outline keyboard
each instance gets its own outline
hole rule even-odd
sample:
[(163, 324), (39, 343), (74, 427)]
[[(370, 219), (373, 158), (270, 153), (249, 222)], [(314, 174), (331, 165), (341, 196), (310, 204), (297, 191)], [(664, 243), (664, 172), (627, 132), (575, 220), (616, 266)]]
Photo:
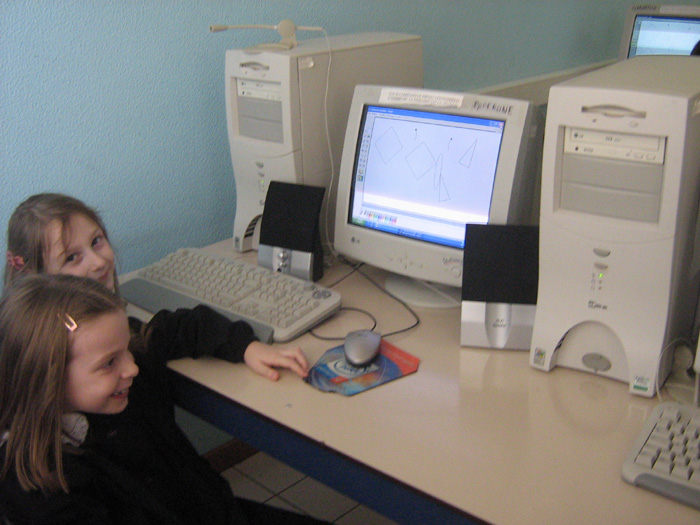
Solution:
[(622, 475), (625, 481), (642, 487), (700, 509), (700, 408), (676, 403), (664, 403), (656, 406), (648, 418), (623, 464)]
[(287, 342), (307, 331), (340, 309), (341, 298), (339, 293), (315, 283), (249, 263), (211, 254), (196, 248), (182, 248), (138, 272), (136, 277), (119, 285), (120, 294), (128, 301), (150, 312), (156, 312), (163, 309), (192, 308), (199, 304), (205, 304), (233, 321), (244, 320), (252, 326), (257, 337), (264, 342)]

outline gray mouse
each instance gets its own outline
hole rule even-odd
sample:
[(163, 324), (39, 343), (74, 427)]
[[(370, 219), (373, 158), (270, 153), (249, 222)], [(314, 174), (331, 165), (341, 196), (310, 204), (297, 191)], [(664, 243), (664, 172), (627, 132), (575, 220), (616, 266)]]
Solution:
[(370, 363), (376, 357), (379, 352), (381, 339), (381, 335), (370, 330), (356, 330), (348, 333), (345, 338), (344, 345), (344, 351), (347, 361), (354, 366), (364, 366)]

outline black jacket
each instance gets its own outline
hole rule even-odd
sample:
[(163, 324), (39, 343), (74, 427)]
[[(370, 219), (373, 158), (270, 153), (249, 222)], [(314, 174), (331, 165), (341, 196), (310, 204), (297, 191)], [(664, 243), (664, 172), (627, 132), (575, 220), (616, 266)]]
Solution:
[[(226, 481), (202, 459), (175, 423), (173, 406), (168, 386), (166, 361), (177, 357), (211, 355), (239, 363), (249, 343), (255, 339), (251, 328), (245, 323), (232, 323), (204, 306), (193, 309), (158, 313), (147, 327), (153, 331), (146, 350), (133, 350), (139, 371), (130, 390), (128, 407), (121, 413), (114, 415), (87, 414), (89, 429), (85, 442), (76, 450), (64, 453), (64, 469), (70, 489), (69, 493), (59, 492), (48, 497), (36, 491), (26, 492), (21, 489), (12, 468), (5, 480), (0, 480), (0, 510), (13, 523), (79, 524), (144, 523), (196, 523), (219, 524), (245, 523), (242, 513)], [(141, 323), (130, 318), (131, 330), (138, 330)], [(4, 445), (0, 450), (0, 461), (4, 456)]]

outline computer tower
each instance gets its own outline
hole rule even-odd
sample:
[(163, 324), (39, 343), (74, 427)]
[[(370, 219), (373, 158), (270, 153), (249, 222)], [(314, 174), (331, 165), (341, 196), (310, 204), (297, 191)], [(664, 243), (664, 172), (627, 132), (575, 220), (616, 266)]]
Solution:
[[(327, 188), (321, 215), (322, 239), (330, 238), (333, 231), (335, 190), (331, 185), (331, 174), (338, 172), (348, 112), (356, 84), (384, 84), (402, 86), (423, 87), (422, 39), (418, 36), (398, 33), (377, 32), (353, 34), (303, 40), (289, 50), (261, 49), (235, 49), (226, 51), (225, 75), (228, 133), (237, 194), (233, 238), (236, 251), (255, 249), (268, 186), (272, 180)], [(332, 208), (326, 212), (328, 202)]]
[(538, 297), (530, 356), (530, 365), (549, 372), (555, 365), (590, 372), (629, 383), (630, 393), (651, 397), (669, 374), (676, 342), (691, 335), (696, 299), (696, 265), (692, 259), (698, 211), (700, 159), (700, 58), (681, 56), (640, 56), (614, 64), (554, 86), (550, 91), (543, 153)]

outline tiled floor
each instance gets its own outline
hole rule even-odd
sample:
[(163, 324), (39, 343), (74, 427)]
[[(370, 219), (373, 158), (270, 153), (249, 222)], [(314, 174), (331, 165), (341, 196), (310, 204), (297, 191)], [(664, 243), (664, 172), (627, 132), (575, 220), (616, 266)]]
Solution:
[(263, 453), (259, 452), (221, 473), (229, 482), (234, 493), (238, 496), (272, 505), (341, 525), (390, 525), (394, 522), (324, 485)]

